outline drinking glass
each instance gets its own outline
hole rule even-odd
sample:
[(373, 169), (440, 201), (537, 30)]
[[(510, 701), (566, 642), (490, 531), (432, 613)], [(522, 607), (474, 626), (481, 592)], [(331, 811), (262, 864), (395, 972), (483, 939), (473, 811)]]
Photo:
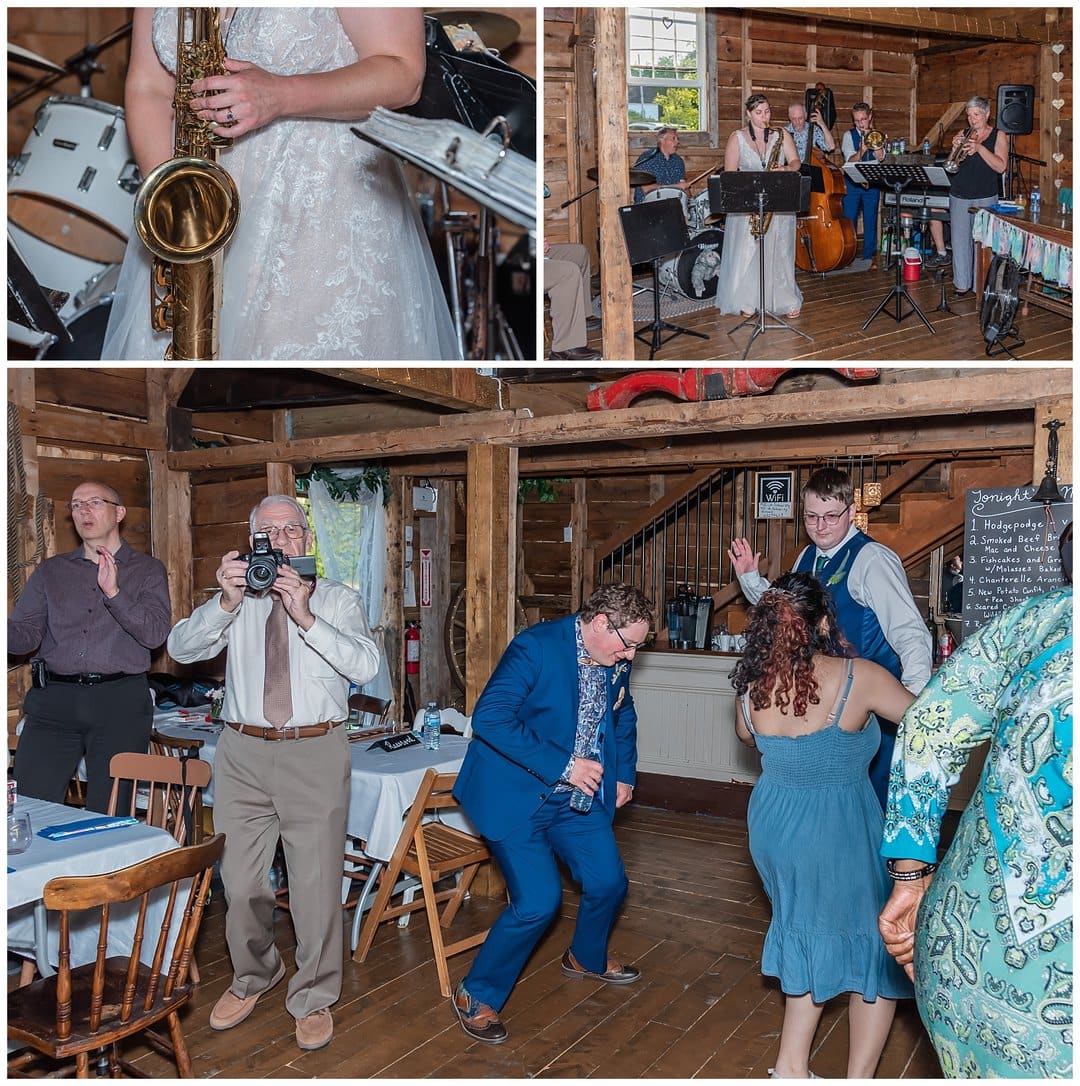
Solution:
[(32, 845), (32, 827), (29, 812), (17, 812), (8, 817), (8, 854), (12, 855), (24, 852)]

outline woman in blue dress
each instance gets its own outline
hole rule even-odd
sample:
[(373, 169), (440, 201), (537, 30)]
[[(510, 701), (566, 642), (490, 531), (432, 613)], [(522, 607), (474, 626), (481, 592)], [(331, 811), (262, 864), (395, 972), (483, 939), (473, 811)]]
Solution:
[(912, 997), (911, 983), (883, 949), (876, 918), (889, 893), (889, 879), (878, 855), (884, 818), (866, 772), (881, 738), (874, 714), (897, 720), (913, 697), (887, 670), (869, 660), (851, 659), (828, 594), (812, 575), (795, 573), (778, 578), (751, 612), (744, 654), (731, 679), (739, 697), (736, 724), (739, 739), (760, 749), (763, 770), (751, 796), (748, 817), (750, 852), (773, 908), (762, 956), (762, 974), (777, 977), (785, 996), (785, 1013), (776, 1065), (768, 1074), (777, 1078), (808, 1077), (811, 1046), (826, 1001), (850, 992), (848, 1077), (872, 1078), (894, 1017), (897, 999)]
[[(1018, 604), (967, 638), (927, 686), (900, 723), (891, 774), (884, 842), (881, 850), (901, 877), (881, 916), (880, 929), (888, 947), (914, 980), (917, 1006), (947, 1077), (1071, 1078), (1072, 1074), (1072, 636), (1073, 604), (1071, 584)], [(974, 748), (989, 739), (990, 746), (977, 789), (963, 815), (950, 848), (935, 873), (940, 827), (950, 792)], [(1071, 581), (1071, 525), (1063, 536), (1062, 563)]]

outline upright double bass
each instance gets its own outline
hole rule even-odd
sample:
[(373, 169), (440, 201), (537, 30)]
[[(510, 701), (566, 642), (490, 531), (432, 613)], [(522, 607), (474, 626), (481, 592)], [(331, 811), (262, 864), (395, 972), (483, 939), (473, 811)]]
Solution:
[[(814, 145), (816, 124), (808, 122), (809, 128), (807, 137), (808, 163), (811, 167), (820, 169), (823, 191), (810, 193), (808, 214), (798, 218), (798, 236), (795, 257), (797, 268), (806, 271), (827, 272), (846, 266), (853, 260), (856, 248), (856, 234), (852, 222), (843, 216), (842, 205), (846, 189), (843, 171), (827, 161)], [(819, 81), (815, 89), (816, 96), (807, 114), (824, 109), (827, 98), (827, 88)]]

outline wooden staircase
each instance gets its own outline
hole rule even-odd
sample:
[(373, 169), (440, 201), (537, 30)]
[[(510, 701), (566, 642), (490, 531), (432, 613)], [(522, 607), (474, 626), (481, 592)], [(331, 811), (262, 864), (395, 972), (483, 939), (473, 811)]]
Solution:
[(977, 460), (964, 460), (942, 464), (941, 473), (942, 489), (899, 493), (899, 519), (895, 522), (871, 520), (870, 535), (877, 541), (896, 551), (906, 568), (924, 559), (938, 547), (961, 539), (965, 522), (965, 494), (968, 489), (981, 487), (990, 488), (1031, 485), (1032, 461), (1030, 454), (1018, 454)]

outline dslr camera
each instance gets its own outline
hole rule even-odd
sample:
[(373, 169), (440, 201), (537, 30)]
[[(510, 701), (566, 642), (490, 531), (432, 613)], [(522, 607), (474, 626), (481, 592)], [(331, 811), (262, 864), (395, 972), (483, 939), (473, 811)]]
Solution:
[(249, 553), (240, 555), (239, 559), (247, 563), (245, 574), (246, 585), (253, 591), (260, 592), (270, 587), (277, 578), (279, 568), (283, 565), (291, 565), (302, 578), (314, 578), (316, 573), (314, 556), (302, 556), (291, 558), (278, 549), (272, 548), (268, 533), (254, 533), (252, 540), (252, 549)]

